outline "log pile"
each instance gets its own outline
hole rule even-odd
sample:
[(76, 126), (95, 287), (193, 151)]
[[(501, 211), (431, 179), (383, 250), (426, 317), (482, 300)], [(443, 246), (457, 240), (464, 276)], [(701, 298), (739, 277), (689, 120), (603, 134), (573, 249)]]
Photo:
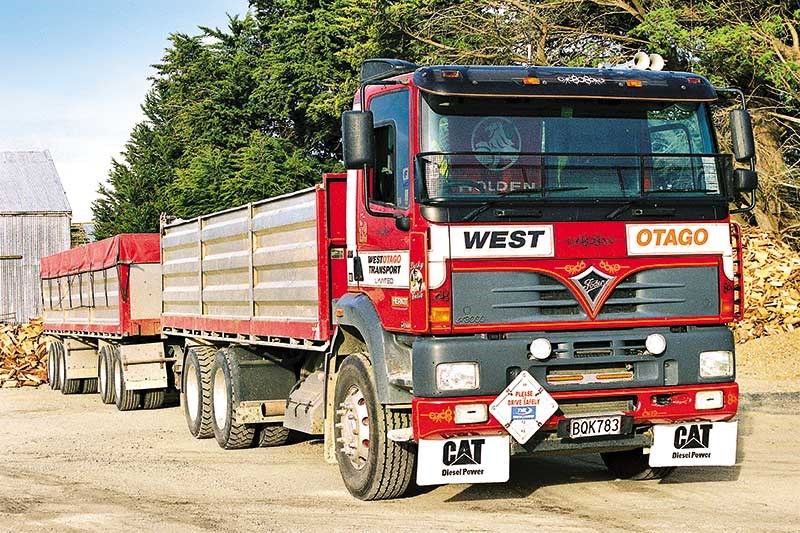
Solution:
[(784, 243), (774, 234), (754, 228), (743, 228), (745, 303), (744, 320), (735, 325), (734, 332), (737, 342), (744, 342), (751, 339), (793, 330), (800, 327), (800, 313), (797, 308), (800, 304), (800, 254)]
[(10, 388), (28, 386), (38, 386), (47, 382), (47, 353), (41, 319), (35, 319), (26, 324), (10, 325), (0, 324), (0, 388)]

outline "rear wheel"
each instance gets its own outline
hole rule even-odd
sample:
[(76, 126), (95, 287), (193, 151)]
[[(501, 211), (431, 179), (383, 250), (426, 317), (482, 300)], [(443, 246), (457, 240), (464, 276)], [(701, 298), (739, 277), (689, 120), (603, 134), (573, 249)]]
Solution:
[(649, 467), (649, 456), (643, 453), (642, 447), (637, 449), (614, 452), (601, 453), (601, 457), (609, 472), (617, 478), (622, 479), (640, 480), (661, 479), (670, 474), (674, 469), (674, 467)]
[(144, 409), (157, 409), (162, 407), (164, 403), (166, 391), (162, 389), (160, 390), (150, 390), (143, 392), (143, 398), (142, 403)]
[(111, 352), (111, 348), (107, 346), (103, 346), (99, 351), (98, 362), (98, 386), (102, 401), (106, 404), (111, 404), (115, 403), (115, 395), (114, 391), (112, 370), (113, 366)]
[(96, 378), (81, 379), (81, 392), (85, 394), (93, 394), (98, 392), (98, 379)]
[(58, 346), (58, 342), (50, 342), (48, 345), (48, 380), (51, 390), (60, 390), (59, 370), (58, 361), (59, 355)]
[(258, 447), (272, 447), (285, 445), (291, 439), (291, 430), (281, 425), (262, 425), (257, 431), (256, 440)]
[(77, 379), (68, 379), (65, 349), (62, 342), (58, 346), (59, 356), (58, 360), (59, 370), (59, 383), (62, 394), (74, 394), (79, 392), (81, 388), (81, 380)]
[(378, 402), (370, 364), (364, 354), (354, 354), (347, 357), (342, 364), (337, 377), (335, 390), (336, 420), (335, 429), (337, 462), (345, 485), (352, 495), (363, 500), (391, 499), (403, 495), (412, 481), (416, 450), (412, 444), (394, 442), (386, 436), (389, 430), (410, 426), (410, 414), (388, 410)]
[(125, 389), (124, 370), (123, 365), (121, 360), (121, 356), (118, 349), (114, 349), (113, 364), (114, 389), (115, 401), (118, 410), (127, 411), (137, 409), (141, 403), (141, 393), (137, 391), (133, 391)]
[(211, 372), (212, 380), (212, 420), (214, 434), (219, 445), (225, 449), (238, 449), (252, 447), (255, 435), (255, 426), (242, 423), (237, 419), (235, 408), (237, 401), (231, 377), (230, 362), (230, 350), (222, 349), (217, 351)]
[(181, 403), (184, 408), (184, 413), (190, 433), (197, 438), (208, 438), (215, 435), (212, 424), (211, 397), (211, 367), (214, 360), (215, 348), (206, 346), (195, 346), (188, 349), (182, 371)]

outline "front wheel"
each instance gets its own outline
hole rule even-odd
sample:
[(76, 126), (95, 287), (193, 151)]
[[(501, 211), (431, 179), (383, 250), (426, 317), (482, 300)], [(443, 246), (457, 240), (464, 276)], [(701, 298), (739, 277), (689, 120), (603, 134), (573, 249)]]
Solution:
[(674, 467), (649, 467), (649, 456), (643, 453), (642, 447), (637, 449), (613, 452), (601, 453), (601, 457), (609, 472), (617, 478), (622, 479), (638, 480), (661, 479), (670, 474), (674, 469)]
[(336, 419), (335, 430), (337, 462), (345, 485), (352, 495), (363, 500), (391, 499), (400, 496), (406, 492), (412, 480), (416, 451), (412, 444), (395, 442), (388, 439), (387, 431), (410, 426), (410, 413), (388, 410), (378, 402), (370, 363), (364, 354), (354, 354), (347, 357), (342, 364), (337, 377), (335, 391)]

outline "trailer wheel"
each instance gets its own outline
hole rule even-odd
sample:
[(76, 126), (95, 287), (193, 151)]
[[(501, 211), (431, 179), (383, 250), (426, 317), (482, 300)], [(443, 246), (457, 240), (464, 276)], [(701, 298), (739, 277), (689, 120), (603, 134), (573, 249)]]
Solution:
[(352, 354), (345, 359), (340, 368), (336, 382), (335, 393), (336, 417), (335, 421), (336, 457), (345, 486), (353, 496), (363, 500), (389, 499), (401, 496), (407, 490), (412, 479), (416, 452), (415, 446), (388, 440), (388, 430), (410, 426), (410, 414), (387, 410), (378, 402), (370, 363), (364, 354)]
[(237, 401), (232, 381), (229, 358), (231, 355), (229, 350), (223, 348), (217, 351), (211, 370), (212, 400), (212, 424), (215, 437), (219, 445), (224, 449), (239, 449), (251, 447), (254, 441), (255, 433), (255, 427), (240, 422), (236, 417), (235, 408)]
[(127, 411), (137, 409), (141, 403), (141, 393), (137, 391), (133, 391), (125, 389), (124, 370), (120, 354), (118, 349), (114, 349), (113, 364), (114, 388), (115, 402), (119, 411)]
[(617, 478), (622, 479), (639, 480), (662, 479), (671, 473), (675, 467), (650, 467), (648, 463), (649, 459), (648, 455), (644, 454), (642, 447), (637, 449), (613, 452), (601, 453), (601, 457), (609, 472)]
[(281, 425), (262, 425), (257, 430), (255, 439), (258, 447), (273, 447), (285, 445), (291, 439), (291, 430)]
[(212, 423), (211, 400), (211, 367), (214, 360), (215, 348), (207, 346), (195, 346), (188, 349), (182, 371), (181, 403), (184, 407), (184, 413), (190, 432), (194, 437), (199, 439), (212, 437), (214, 433)]
[(164, 403), (165, 399), (165, 390), (161, 389), (159, 390), (149, 390), (143, 392), (143, 398), (142, 403), (144, 409), (157, 409), (162, 407)]
[(58, 361), (59, 361), (58, 342), (53, 341), (53, 342), (48, 343), (48, 380), (51, 390), (60, 390), (59, 370)]
[(98, 392), (98, 378), (89, 378), (80, 380), (81, 384), (81, 393), (86, 394), (93, 394)]
[(81, 386), (81, 379), (67, 379), (67, 367), (65, 359), (65, 351), (62, 342), (59, 346), (59, 379), (61, 392), (66, 395), (79, 393)]
[(107, 346), (103, 346), (99, 351), (98, 362), (98, 386), (103, 404), (111, 404), (115, 403), (115, 399), (112, 370), (113, 366), (112, 357), (110, 353), (111, 349)]

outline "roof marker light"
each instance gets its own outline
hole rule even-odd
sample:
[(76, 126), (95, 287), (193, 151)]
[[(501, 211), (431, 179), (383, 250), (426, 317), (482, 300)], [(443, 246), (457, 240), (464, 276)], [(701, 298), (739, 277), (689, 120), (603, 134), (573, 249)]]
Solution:
[(526, 77), (522, 79), (524, 85), (539, 85), (541, 82), (539, 78), (535, 77)]
[(640, 80), (636, 80), (630, 79), (626, 81), (626, 85), (629, 87), (642, 87), (644, 83)]

